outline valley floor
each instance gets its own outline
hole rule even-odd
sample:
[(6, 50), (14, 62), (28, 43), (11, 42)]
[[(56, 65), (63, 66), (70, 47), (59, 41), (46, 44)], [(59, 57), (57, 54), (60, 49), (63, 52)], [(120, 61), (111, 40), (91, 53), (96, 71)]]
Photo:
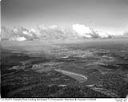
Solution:
[(77, 42), (53, 43), (40, 41), (16, 42), (1, 42), (1, 66), (1, 97), (12, 97), (10, 98), (17, 97), (30, 97), (28, 98), (35, 97), (58, 97), (77, 98), (82, 97), (87, 98), (110, 97), (108, 98), (115, 97), (113, 98), (126, 97), (128, 94), (128, 39), (106, 39), (102, 40), (93, 40), (83, 41), (76, 43)]

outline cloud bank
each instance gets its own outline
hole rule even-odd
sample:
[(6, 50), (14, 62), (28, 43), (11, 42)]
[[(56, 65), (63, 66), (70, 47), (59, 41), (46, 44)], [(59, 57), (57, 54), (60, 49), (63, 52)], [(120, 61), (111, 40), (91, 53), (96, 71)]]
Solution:
[(51, 39), (55, 40), (60, 39), (58, 40), (73, 39), (82, 39), (80, 38), (84, 39), (101, 38), (101, 39), (106, 38), (123, 37), (128, 37), (128, 33), (127, 32), (120, 34), (114, 34), (110, 33), (100, 30), (92, 29), (89, 27), (82, 24), (74, 24), (69, 28), (68, 29), (66, 28), (61, 26), (55, 25), (46, 26), (44, 25), (40, 25), (35, 28), (29, 28), (29, 29), (24, 27), (12, 28), (12, 29), (4, 27), (1, 28), (1, 39), (6, 40), (14, 40), (18, 41), (33, 40), (37, 39), (42, 40), (53, 40)]

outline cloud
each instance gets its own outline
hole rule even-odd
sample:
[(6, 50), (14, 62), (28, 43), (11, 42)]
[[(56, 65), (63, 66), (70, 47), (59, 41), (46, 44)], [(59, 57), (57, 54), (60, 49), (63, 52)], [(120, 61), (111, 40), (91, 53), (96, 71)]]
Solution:
[(24, 31), (21, 33), (28, 35), (30, 33), (28, 31)]
[(16, 28), (15, 27), (12, 31), (15, 33), (18, 33), (18, 29)]
[(15, 41), (23, 41), (28, 40), (24, 37), (13, 37), (8, 40)]
[(106, 32), (104, 31), (98, 30), (94, 32), (101, 38), (107, 38), (111, 35), (113, 35)]
[(17, 41), (25, 41), (27, 39), (24, 37), (19, 37), (18, 36)]
[(39, 25), (38, 28), (42, 30), (47, 30), (48, 28), (43, 24), (41, 25)]
[(57, 29), (59, 27), (56, 25), (52, 25), (47, 28), (53, 29)]
[(78, 24), (74, 24), (73, 23), (72, 28), (79, 36), (84, 36), (87, 37), (85, 36), (90, 37), (92, 36), (89, 36), (89, 33), (93, 33), (92, 32), (90, 28), (85, 26), (85, 25)]
[(36, 33), (37, 31), (33, 28), (31, 28), (29, 32), (31, 32)]

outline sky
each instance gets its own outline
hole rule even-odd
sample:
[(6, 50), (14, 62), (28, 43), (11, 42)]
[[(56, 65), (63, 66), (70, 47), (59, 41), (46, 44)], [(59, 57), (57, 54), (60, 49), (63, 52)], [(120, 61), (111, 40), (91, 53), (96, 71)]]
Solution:
[(99, 29), (109, 31), (115, 33), (121, 32), (128, 31), (128, 0), (2, 0), (1, 7), (1, 13), (2, 25), (11, 27), (14, 26), (21, 26), (32, 27), (43, 24), (46, 25), (53, 25), (70, 26), (73, 24), (83, 24), (87, 26), (91, 27), (95, 29)]

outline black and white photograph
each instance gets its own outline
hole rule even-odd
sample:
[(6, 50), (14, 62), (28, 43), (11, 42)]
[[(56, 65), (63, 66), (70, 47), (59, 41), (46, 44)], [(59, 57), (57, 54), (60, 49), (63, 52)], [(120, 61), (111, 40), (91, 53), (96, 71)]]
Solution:
[(0, 69), (1, 78), (0, 82), (1, 86), (1, 98), (42, 98), (40, 99), (49, 98), (74, 98), (81, 99), (105, 98), (109, 99), (116, 98), (124, 98), (128, 97), (128, 0), (1, 0), (0, 4), (1, 4), (0, 10), (1, 18), (0, 25), (1, 23), (0, 36), (0, 65), (1, 71)]

